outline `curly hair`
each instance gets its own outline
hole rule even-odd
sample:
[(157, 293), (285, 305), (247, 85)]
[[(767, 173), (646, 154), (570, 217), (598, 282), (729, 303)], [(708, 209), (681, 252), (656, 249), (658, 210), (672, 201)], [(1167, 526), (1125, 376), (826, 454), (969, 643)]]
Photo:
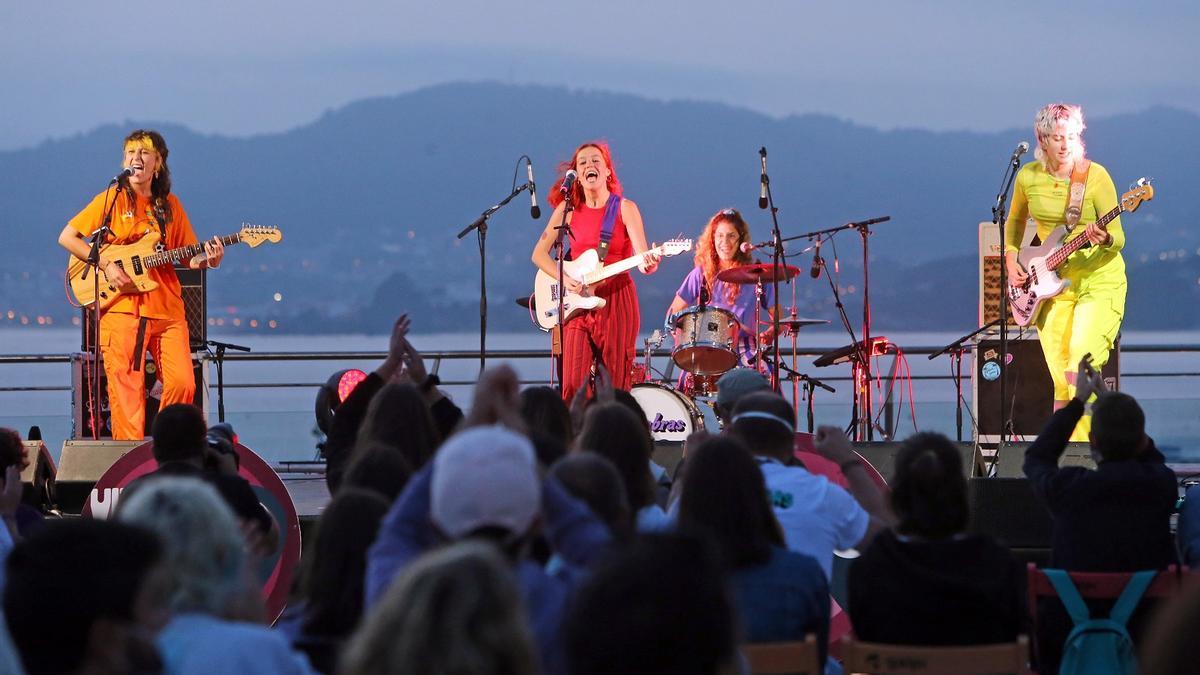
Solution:
[[(696, 266), (701, 267), (703, 278), (702, 282), (710, 297), (718, 273), (725, 268), (752, 263), (753, 259), (749, 252), (741, 251), (740, 244), (750, 241), (749, 228), (741, 214), (736, 209), (728, 208), (718, 212), (711, 217), (700, 236), (694, 258)], [(737, 230), (739, 247), (735, 252), (733, 260), (726, 262), (721, 261), (716, 249), (715, 232), (721, 223), (728, 223)], [(731, 305), (735, 302), (741, 291), (741, 284), (727, 284), (725, 300)]]

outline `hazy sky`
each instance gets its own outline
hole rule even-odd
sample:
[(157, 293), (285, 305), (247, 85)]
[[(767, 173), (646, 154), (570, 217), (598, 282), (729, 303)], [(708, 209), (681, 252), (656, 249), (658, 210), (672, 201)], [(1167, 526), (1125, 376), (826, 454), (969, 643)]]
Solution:
[(612, 0), (606, 3), (457, 1), (413, 3), (382, 0), (249, 0), (85, 2), (39, 0), (0, 4), (0, 75), (6, 103), (0, 107), (0, 149), (10, 149), (128, 119), (177, 122), (201, 131), (237, 135), (286, 130), (359, 98), (393, 95), (443, 81), (478, 80), (549, 84), (627, 92), (658, 98), (722, 101), (775, 115), (811, 112), (828, 113), (874, 126), (988, 130), (1030, 125), (1034, 110), (1048, 100), (1079, 101), (1093, 117), (1164, 104), (1200, 112), (1199, 51), (1194, 35), (1200, 26), (1200, 3), (1176, 1), (1148, 3), (1103, 0), (1054, 2), (896, 1), (819, 2), (750, 0), (669, 2)]

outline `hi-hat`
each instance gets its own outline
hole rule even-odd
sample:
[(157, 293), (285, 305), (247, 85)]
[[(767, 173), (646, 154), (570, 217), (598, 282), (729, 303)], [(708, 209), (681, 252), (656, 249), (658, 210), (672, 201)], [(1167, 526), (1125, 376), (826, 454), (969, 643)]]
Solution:
[(718, 273), (716, 278), (727, 283), (752, 284), (760, 282), (769, 283), (776, 280), (785, 281), (795, 277), (801, 272), (798, 267), (787, 265), (781, 265), (777, 267), (771, 264), (761, 263), (743, 265), (724, 270)]

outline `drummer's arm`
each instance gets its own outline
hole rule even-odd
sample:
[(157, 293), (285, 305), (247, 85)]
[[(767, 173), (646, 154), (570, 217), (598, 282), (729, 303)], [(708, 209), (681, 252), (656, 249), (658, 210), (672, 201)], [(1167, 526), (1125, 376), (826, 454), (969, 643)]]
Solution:
[(672, 321), (672, 317), (676, 314), (689, 306), (688, 302), (678, 295), (677, 294), (668, 309), (665, 321), (665, 329), (669, 332), (673, 330)]
[[(630, 241), (636, 253), (646, 253), (649, 249), (644, 230), (644, 225), (638, 207), (632, 200), (622, 198), (621, 207), (622, 219), (625, 224)], [(646, 254), (638, 268), (645, 274), (653, 274), (657, 269), (661, 256), (657, 254)]]

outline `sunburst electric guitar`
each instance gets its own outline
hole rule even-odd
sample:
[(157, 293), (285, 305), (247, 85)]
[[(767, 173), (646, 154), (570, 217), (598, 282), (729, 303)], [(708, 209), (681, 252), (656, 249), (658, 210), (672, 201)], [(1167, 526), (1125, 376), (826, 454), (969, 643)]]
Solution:
[[(1066, 243), (1062, 243), (1068, 232), (1065, 226), (1059, 226), (1052, 231), (1041, 245), (1023, 248), (1018, 255), (1018, 261), (1028, 274), (1028, 279), (1021, 285), (1009, 284), (1009, 297), (1011, 313), (1016, 324), (1023, 327), (1028, 325), (1036, 319), (1043, 302), (1060, 294), (1070, 285), (1070, 281), (1061, 279), (1056, 272), (1072, 253), (1085, 247), (1089, 242), (1081, 227), (1077, 227), (1079, 234)], [(1152, 200), (1155, 191), (1147, 178), (1140, 178), (1133, 189), (1123, 194), (1118, 205), (1095, 221), (1096, 225), (1103, 228), (1122, 213), (1135, 211), (1142, 202)]]
[[(595, 309), (606, 305), (606, 300), (590, 294), (590, 287), (610, 277), (638, 266), (644, 254), (637, 254), (608, 265), (601, 265), (596, 249), (590, 249), (573, 260), (563, 262), (564, 274), (584, 284), (586, 289), (582, 295), (568, 292), (563, 297), (564, 321), (577, 311)], [(550, 331), (557, 323), (559, 287), (556, 277), (539, 269), (536, 274), (531, 305), (536, 323), (542, 330)], [(689, 251), (692, 247), (692, 239), (672, 239), (645, 252), (670, 257)]]
[[(151, 229), (139, 241), (126, 245), (109, 245), (101, 249), (103, 259), (116, 262), (130, 278), (130, 284), (120, 287), (109, 282), (103, 271), (99, 271), (99, 302), (96, 301), (92, 267), (73, 256), (68, 260), (67, 275), (72, 293), (80, 306), (90, 307), (97, 303), (102, 311), (124, 295), (146, 293), (158, 287), (158, 283), (151, 279), (148, 273), (151, 268), (187, 260), (204, 252), (203, 242), (197, 244), (166, 250), (159, 246), (161, 237), (156, 230)], [(238, 233), (219, 237), (225, 247), (242, 242), (254, 248), (265, 242), (278, 243), (283, 237), (278, 227), (245, 224)]]

